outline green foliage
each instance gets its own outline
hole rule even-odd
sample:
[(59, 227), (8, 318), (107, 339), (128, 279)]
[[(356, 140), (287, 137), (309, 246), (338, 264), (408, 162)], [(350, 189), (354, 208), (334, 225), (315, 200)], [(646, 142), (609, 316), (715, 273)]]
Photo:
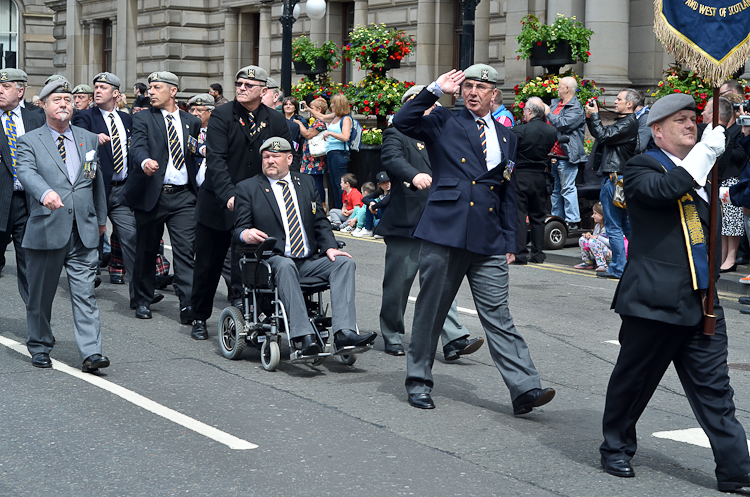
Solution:
[(515, 52), (520, 54), (517, 59), (529, 59), (533, 47), (548, 44), (550, 53), (554, 51), (559, 41), (569, 41), (572, 48), (573, 59), (587, 63), (590, 55), (589, 47), (590, 39), (594, 32), (586, 28), (573, 16), (569, 18), (559, 14), (552, 25), (540, 24), (539, 20), (534, 14), (530, 14), (521, 19), (522, 27), (521, 33), (517, 38), (519, 47)]
[[(528, 77), (525, 84), (521, 87), (520, 85), (515, 85), (515, 91), (516, 95), (514, 104), (512, 104), (511, 109), (516, 120), (522, 119), (522, 110), (526, 102), (529, 98), (534, 96), (542, 98), (548, 97), (553, 98), (558, 98), (557, 92), (560, 79), (569, 76), (575, 77), (577, 83), (576, 96), (583, 106), (591, 98), (597, 99), (604, 93), (605, 89), (597, 87), (594, 80), (582, 78), (575, 74), (568, 73), (564, 74), (554, 74), (533, 78)], [(604, 105), (604, 100), (602, 100), (600, 105)]]
[(365, 144), (376, 145), (382, 144), (382, 130), (378, 128), (370, 128), (364, 127), (362, 134), (361, 143)]
[(340, 49), (333, 41), (329, 40), (325, 41), (321, 47), (317, 47), (317, 42), (313, 43), (310, 39), (303, 35), (293, 41), (292, 46), (293, 61), (298, 62), (305, 62), (315, 68), (317, 59), (321, 58), (325, 59), (328, 70), (335, 69), (339, 66), (340, 60)]
[(349, 33), (350, 43), (342, 48), (343, 57), (348, 61), (354, 59), (360, 63), (360, 69), (368, 71), (383, 71), (386, 60), (400, 61), (412, 51), (413, 38), (406, 35), (404, 31), (391, 28), (387, 28), (385, 24), (370, 24), (366, 26), (359, 26)]
[(356, 84), (350, 84), (344, 91), (354, 111), (364, 115), (377, 115), (386, 116), (397, 112), (401, 106), (401, 98), (408, 88), (414, 86), (414, 82), (402, 82), (392, 78), (385, 78), (381, 73), (371, 72)]
[(299, 101), (304, 100), (307, 95), (312, 94), (315, 98), (322, 97), (330, 103), (330, 100), (333, 95), (339, 93), (345, 93), (347, 86), (333, 81), (327, 78), (320, 80), (311, 80), (306, 77), (302, 77), (292, 88), (292, 96)]

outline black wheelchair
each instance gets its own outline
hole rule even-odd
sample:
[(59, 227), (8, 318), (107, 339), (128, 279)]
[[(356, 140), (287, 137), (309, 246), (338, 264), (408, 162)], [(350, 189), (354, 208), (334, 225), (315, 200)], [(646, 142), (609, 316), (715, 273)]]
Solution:
[[(296, 350), (288, 333), (289, 325), (285, 308), (279, 297), (279, 292), (275, 284), (271, 267), (267, 260), (272, 256), (276, 238), (269, 237), (258, 246), (238, 244), (235, 249), (240, 256), (239, 264), (242, 276), (243, 294), (242, 298), (244, 311), (234, 306), (229, 306), (222, 311), (219, 321), (219, 334), (222, 354), (229, 359), (236, 360), (240, 358), (246, 344), (260, 349), (262, 367), (268, 371), (274, 371), (280, 362), (281, 354), (279, 341), (282, 334), (286, 332), (290, 353), (290, 362), (309, 363), (313, 365), (322, 364), (328, 357), (337, 356), (346, 365), (354, 365), (358, 355), (371, 349), (372, 345), (357, 347), (346, 347), (336, 350), (331, 329), (332, 323), (322, 299), (323, 293), (329, 289), (329, 282), (320, 278), (301, 278), (300, 283), (309, 319), (322, 352), (315, 355), (302, 355), (300, 350)], [(339, 242), (341, 248), (344, 242)]]

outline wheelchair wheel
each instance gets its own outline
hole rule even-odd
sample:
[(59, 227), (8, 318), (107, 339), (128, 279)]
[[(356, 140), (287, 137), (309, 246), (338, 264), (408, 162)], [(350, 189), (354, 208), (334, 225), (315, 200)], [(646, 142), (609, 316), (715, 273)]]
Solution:
[(219, 334), (222, 354), (227, 358), (233, 360), (239, 359), (244, 349), (245, 343), (244, 337), (238, 338), (238, 334), (240, 330), (244, 330), (245, 320), (240, 310), (232, 306), (224, 309), (221, 314), (219, 321)]
[(351, 355), (340, 355), (339, 357), (342, 363), (349, 366), (353, 365), (356, 361), (357, 360), (357, 356), (353, 354)]
[(261, 349), (261, 363), (266, 371), (274, 371), (280, 362), (280, 351), (278, 342), (271, 340), (267, 338), (263, 343)]

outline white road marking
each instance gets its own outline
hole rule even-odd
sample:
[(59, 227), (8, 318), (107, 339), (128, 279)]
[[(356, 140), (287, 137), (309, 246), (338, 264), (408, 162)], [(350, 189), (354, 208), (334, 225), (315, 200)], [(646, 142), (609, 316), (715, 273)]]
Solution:
[(617, 345), (619, 346), (620, 344), (618, 340), (608, 340), (603, 342), (603, 343), (607, 343)]
[[(53, 369), (63, 372), (94, 385), (120, 397), (125, 400), (166, 419), (225, 445), (234, 450), (240, 450), (257, 449), (258, 445), (251, 443), (219, 430), (155, 402), (139, 394), (111, 382), (98, 376), (83, 372), (79, 369), (73, 368), (59, 361), (52, 359)], [(0, 344), (5, 346), (25, 356), (30, 357), (25, 345), (0, 335)]]
[[(711, 448), (710, 443), (708, 438), (702, 428), (694, 428), (690, 429), (676, 430), (670, 431), (656, 432), (651, 435), (654, 437), (682, 442), (706, 448)], [(750, 440), (748, 440), (748, 445), (750, 448)]]
[[(478, 314), (477, 310), (462, 307), (458, 306), (460, 307), (457, 307), (458, 312), (462, 312), (463, 313), (472, 315), (477, 316)], [(409, 296), (408, 299), (411, 302), (416, 302), (416, 297)]]

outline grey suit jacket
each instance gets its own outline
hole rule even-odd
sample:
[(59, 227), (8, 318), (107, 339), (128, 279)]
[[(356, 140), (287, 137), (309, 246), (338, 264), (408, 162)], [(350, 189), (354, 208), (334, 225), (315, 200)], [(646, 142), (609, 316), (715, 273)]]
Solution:
[[(84, 246), (88, 248), (98, 248), (99, 236), (99, 226), (106, 224), (107, 206), (102, 174), (98, 170), (95, 179), (84, 178), (84, 169), (83, 164), (87, 152), (94, 151), (94, 160), (98, 161), (98, 142), (97, 135), (76, 126), (71, 126), (81, 162), (77, 178), (71, 184), (66, 167), (46, 125), (26, 133), (18, 139), (17, 175), (29, 197), (29, 217), (22, 246), (26, 248), (40, 250), (51, 250), (63, 248), (69, 241), (75, 219), (79, 235)], [(60, 196), (64, 207), (52, 211), (41, 204), (40, 197), (47, 189), (52, 189)]]

